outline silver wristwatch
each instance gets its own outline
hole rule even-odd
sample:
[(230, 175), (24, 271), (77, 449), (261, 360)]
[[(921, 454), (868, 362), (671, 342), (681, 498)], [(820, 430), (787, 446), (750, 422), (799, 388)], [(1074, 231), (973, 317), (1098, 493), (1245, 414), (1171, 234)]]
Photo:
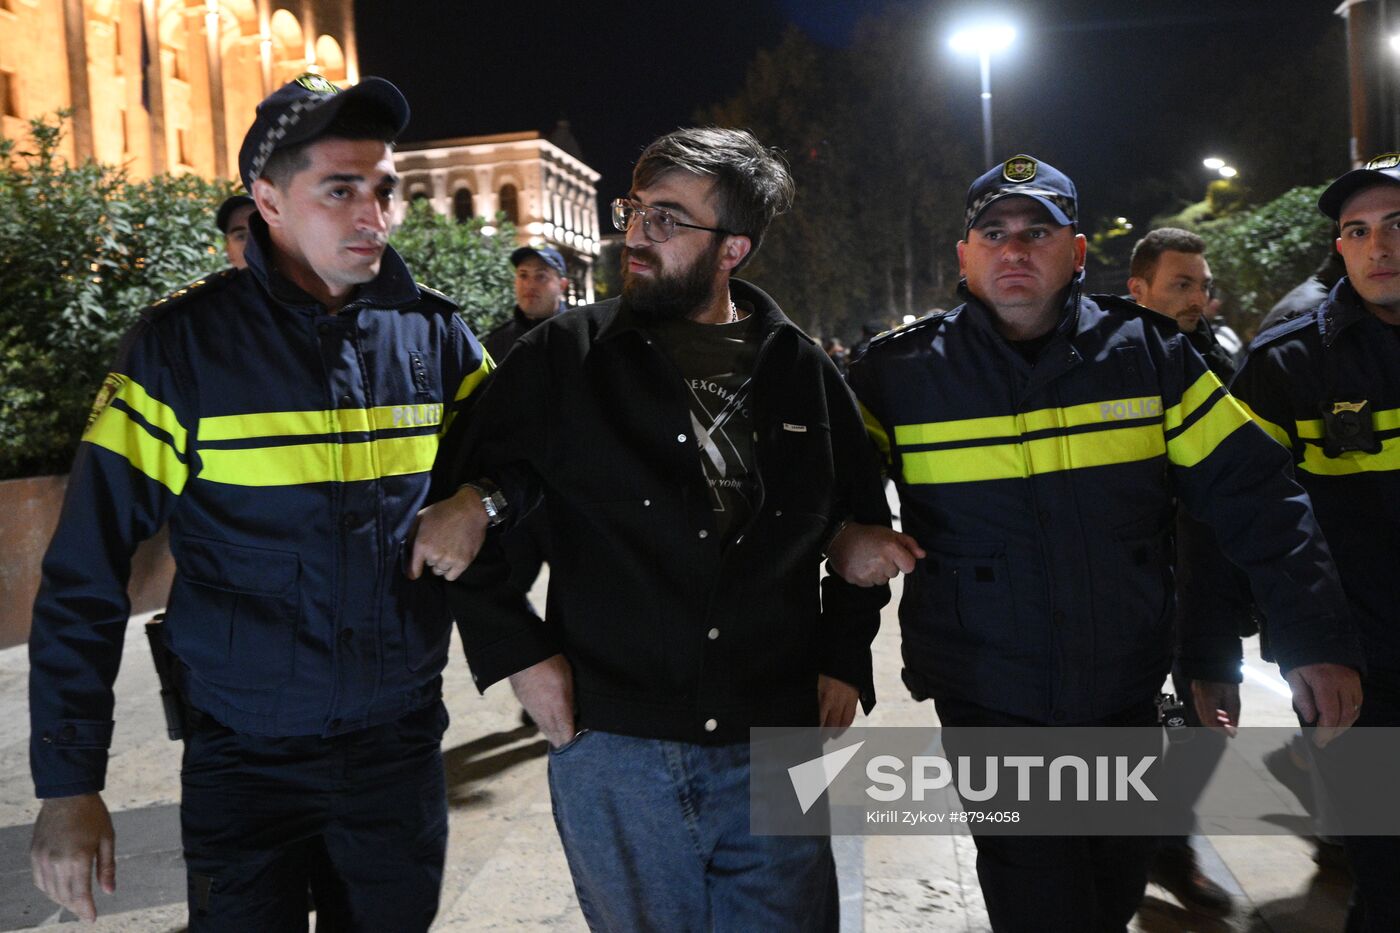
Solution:
[(489, 526), (496, 526), (505, 521), (508, 503), (502, 491), (487, 479), (464, 483), (463, 486), (474, 490), (480, 497), (484, 509), (487, 515)]

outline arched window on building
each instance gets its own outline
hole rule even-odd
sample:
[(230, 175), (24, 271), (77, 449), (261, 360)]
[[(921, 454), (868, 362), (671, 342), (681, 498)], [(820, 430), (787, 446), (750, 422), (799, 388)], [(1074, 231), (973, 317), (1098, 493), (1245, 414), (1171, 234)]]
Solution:
[(465, 223), (474, 216), (474, 205), (472, 192), (466, 188), (459, 188), (453, 196), (453, 212), (457, 223)]
[(516, 186), (507, 183), (499, 190), (499, 209), (510, 223), (519, 224), (518, 194)]

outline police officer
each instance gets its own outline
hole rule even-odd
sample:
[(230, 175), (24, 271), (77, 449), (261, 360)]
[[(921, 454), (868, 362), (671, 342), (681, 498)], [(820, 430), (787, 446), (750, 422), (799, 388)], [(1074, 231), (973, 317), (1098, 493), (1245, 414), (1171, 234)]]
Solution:
[(216, 214), (216, 225), (224, 238), (225, 252), (231, 266), (236, 269), (245, 269), (247, 265), (244, 255), (249, 234), (249, 219), (256, 210), (256, 205), (252, 198), (243, 194), (236, 194), (227, 198), (220, 206)]
[[(1400, 726), (1400, 607), (1394, 582), (1400, 555), (1400, 386), (1400, 153), (1390, 153), (1340, 177), (1319, 197), (1319, 210), (1338, 224), (1337, 248), (1347, 272), (1318, 307), (1259, 334), (1231, 388), (1265, 430), (1289, 450), (1297, 479), (1310, 494), (1358, 627), (1366, 663), (1365, 704), (1359, 712), (1358, 726)], [(1344, 840), (1356, 883), (1347, 931), (1400, 930), (1400, 904), (1395, 895), (1396, 866), (1400, 864), (1400, 839), (1380, 836), (1347, 836)], [(1363, 736), (1353, 733), (1317, 757), (1325, 784), (1334, 781)]]
[[(1173, 491), (1217, 532), (1227, 556), (1246, 569), (1286, 634), (1278, 654), (1300, 710), (1321, 710), (1322, 722), (1336, 729), (1353, 721), (1357, 661), (1344, 603), (1306, 496), (1289, 478), (1286, 459), (1223, 389), (1170, 320), (1120, 299), (1080, 294), (1086, 239), (1076, 231), (1077, 193), (1068, 176), (1030, 156), (1020, 154), (977, 178), (967, 193), (964, 240), (958, 244), (963, 305), (877, 338), (849, 376), (897, 486), (905, 528), (928, 551), (922, 570), (907, 578), (900, 607), (906, 682), (918, 698), (932, 697), (944, 726), (1057, 725), (1152, 725), (1155, 695), (1171, 663), (1172, 597), (1167, 569)], [(1122, 931), (1141, 900), (1153, 838), (977, 836), (979, 878), (996, 931)]]
[(41, 807), (31, 851), (36, 881), (48, 896), (87, 919), (95, 917), (91, 873), (109, 893), (115, 886), (114, 834), (102, 796), (113, 717), (113, 689), (129, 607), (125, 589), (132, 550), (167, 520), (177, 571), (164, 626), (190, 716), (182, 775), (182, 831), (192, 930), (304, 929), (308, 883), (326, 929), (425, 930), (436, 910), (448, 826), (440, 740), (447, 718), (439, 696), (450, 623), (438, 580), (408, 580), (403, 569), (415, 560), (454, 577), (464, 564), (445, 538), (429, 550), (407, 542), (426, 494), (439, 431), (487, 370), (481, 348), (444, 297), (418, 285), (385, 238), (398, 185), (390, 145), (409, 120), (408, 104), (392, 83), (371, 77), (343, 92), (318, 75), (304, 75), (264, 99), (240, 150), (240, 173), (259, 210), (251, 218), (246, 270), (227, 270), (156, 303), (128, 336), (100, 394), (72, 471), (64, 510), (46, 557), (30, 642), (31, 766)]
[(521, 246), (511, 253), (510, 260), (515, 269), (515, 288), (516, 302), (510, 319), (494, 329), (482, 339), (482, 343), (496, 362), (501, 361), (517, 340), (539, 324), (567, 308), (564, 295), (568, 287), (567, 266), (559, 251), (551, 247)]

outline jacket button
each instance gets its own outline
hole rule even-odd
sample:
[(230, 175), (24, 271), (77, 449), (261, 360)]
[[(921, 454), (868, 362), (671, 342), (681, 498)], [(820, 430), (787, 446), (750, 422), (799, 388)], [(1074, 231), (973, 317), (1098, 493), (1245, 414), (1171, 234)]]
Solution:
[(1057, 610), (1052, 613), (1052, 621), (1057, 625), (1063, 624), (1066, 620), (1066, 613), (1061, 610)]
[(66, 724), (61, 729), (59, 733), (60, 741), (69, 742), (75, 739), (77, 734), (76, 726), (70, 724)]
[(698, 536), (701, 540), (708, 538), (708, 531), (703, 529), (698, 532)]
[(783, 514), (782, 510), (779, 509), (774, 512), (775, 517), (781, 517)]
[(341, 522), (343, 527), (347, 529), (353, 528), (358, 522), (358, 517), (356, 513), (350, 512), (343, 515)]
[(643, 502), (644, 507), (650, 507), (651, 503), (651, 499), (644, 499)]
[(338, 730), (342, 724), (342, 720), (339, 718), (334, 718), (329, 724), (329, 729), (332, 731)]
[(342, 395), (339, 400), (342, 407), (349, 407), (353, 405), (353, 398), (349, 395)]
[(1049, 510), (1041, 510), (1038, 514), (1038, 520), (1043, 525), (1049, 524), (1051, 517)]
[(708, 639), (713, 641), (718, 639), (720, 633), (718, 628), (711, 628), (707, 634)]
[(684, 434), (680, 434), (676, 436), (679, 443), (685, 443), (688, 437)]
[(340, 643), (343, 645), (349, 645), (353, 639), (355, 630), (347, 628), (342, 630), (339, 634), (338, 638)]
[(714, 732), (718, 726), (717, 720), (713, 719), (709, 719), (704, 724), (704, 728), (706, 732)]
[(1066, 717), (1064, 712), (1057, 710), (1052, 713), (1052, 719), (1057, 722), (1061, 722), (1065, 720)]
[(317, 332), (323, 335), (328, 333), (330, 329), (328, 324), (323, 323), (317, 325)]

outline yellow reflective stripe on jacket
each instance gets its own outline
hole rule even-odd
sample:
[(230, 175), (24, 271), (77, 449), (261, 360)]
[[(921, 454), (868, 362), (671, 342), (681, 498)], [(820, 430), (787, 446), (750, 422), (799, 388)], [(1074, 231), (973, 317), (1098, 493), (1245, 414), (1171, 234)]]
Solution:
[(1333, 476), (1353, 475), (1366, 472), (1384, 472), (1400, 470), (1400, 437), (1393, 437), (1382, 441), (1382, 450), (1376, 455), (1358, 451), (1344, 453), (1335, 458), (1327, 458), (1321, 446), (1310, 444), (1305, 446), (1299, 468), (1314, 475)]
[(1015, 438), (1025, 434), (1062, 428), (1072, 428), (1117, 421), (1156, 417), (1162, 414), (1161, 399), (1157, 396), (1144, 396), (1087, 403), (1061, 408), (1049, 408), (1011, 415), (895, 426), (895, 441), (900, 447), (907, 446), (1000, 438)]
[(1178, 428), (1219, 389), (1223, 388), (1222, 384), (1212, 371), (1207, 370), (1184, 392), (1180, 401), (1167, 409), (1164, 419), (1164, 426), (1167, 431), (1172, 431)]
[(321, 443), (240, 449), (207, 448), (200, 450), (202, 465), (198, 478), (210, 482), (241, 486), (285, 486), (324, 482), (356, 482), (391, 476), (425, 472), (431, 469), (438, 446), (438, 435), (433, 433), (379, 439), (366, 442), (342, 443)]
[(145, 427), (132, 419), (125, 410), (108, 405), (83, 436), (83, 440), (108, 450), (127, 460), (135, 469), (179, 495), (189, 478), (189, 469), (169, 443), (152, 435)]
[(112, 398), (122, 400), (126, 405), (146, 419), (150, 424), (167, 432), (173, 438), (175, 450), (183, 451), (188, 448), (188, 432), (178, 419), (173, 409), (151, 396), (143, 386), (123, 374), (112, 374), (110, 378), (114, 377), (121, 380), (121, 385)]
[(1255, 411), (1242, 399), (1234, 398), (1244, 412), (1271, 437), (1282, 446), (1292, 449), (1292, 440), (1284, 428), (1262, 417)]
[[(478, 367), (461, 381), (454, 396), (454, 405), (469, 397), (497, 366), (483, 347), (482, 352), (482, 360)], [(454, 408), (447, 416), (442, 425), (440, 433), (445, 434), (455, 419), (457, 412)]]
[(1204, 460), (1228, 437), (1251, 420), (1249, 415), (1233, 396), (1222, 394), (1204, 415), (1196, 420), (1188, 428), (1167, 440), (1167, 452), (1169, 461), (1179, 467), (1192, 467)]
[(879, 451), (883, 461), (887, 465), (892, 463), (890, 441), (889, 436), (884, 427), (876, 416), (862, 403), (858, 401), (858, 406), (867, 433)]
[(479, 366), (472, 372), (466, 375), (460, 383), (454, 396), (454, 401), (459, 402), (470, 396), (490, 372), (497, 368), (488, 353), (483, 349), (483, 358)]
[(931, 451), (906, 452), (902, 457), (904, 481), (911, 484), (939, 484), (1025, 478), (1038, 474), (1135, 462), (1164, 455), (1165, 443), (1162, 428), (1157, 423), (1035, 439), (1023, 442)]
[(198, 427), (198, 438), (201, 442), (276, 437), (367, 432), (440, 425), (443, 417), (443, 407), (440, 403), (380, 406), (368, 409), (267, 412), (202, 418)]

